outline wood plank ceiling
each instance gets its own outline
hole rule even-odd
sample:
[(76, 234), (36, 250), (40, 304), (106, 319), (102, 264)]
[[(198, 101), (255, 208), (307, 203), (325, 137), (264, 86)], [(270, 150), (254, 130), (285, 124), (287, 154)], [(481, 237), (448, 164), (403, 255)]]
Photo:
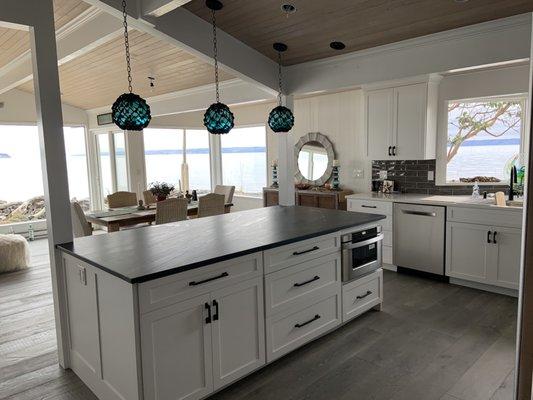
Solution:
[[(395, 42), (473, 24), (533, 11), (533, 0), (527, 0), (327, 0), (263, 0), (259, 1), (241, 0), (223, 0), (224, 8), (217, 12), (217, 23), (221, 29), (269, 57), (277, 61), (277, 56), (272, 48), (272, 44), (279, 41), (287, 44), (289, 49), (283, 56), (285, 66), (318, 59)], [(205, 0), (194, 0), (184, 7), (209, 22), (211, 17), (210, 11), (205, 6)], [(298, 10), (287, 16), (281, 9), (281, 4), (292, 3)], [(341, 51), (332, 50), (328, 44), (333, 41), (345, 42), (346, 48)]]
[[(30, 49), (29, 34), (27, 31), (7, 28), (0, 28), (0, 68), (7, 64)], [(91, 6), (80, 0), (53, 0), (56, 30), (62, 27), (86, 10)]]
[[(144, 97), (150, 97), (199, 86), (214, 83), (214, 68), (209, 64), (170, 44), (138, 31), (130, 30), (130, 49), (134, 92)], [(127, 90), (126, 67), (124, 51), (123, 37), (121, 36), (75, 59), (64, 64), (59, 67), (60, 84), (63, 102), (84, 109), (91, 109), (112, 104), (119, 95)], [(18, 87), (26, 91), (33, 91), (33, 81)], [(223, 71), (219, 71), (221, 82), (234, 77)], [(150, 88), (148, 76), (156, 77), (154, 88)]]

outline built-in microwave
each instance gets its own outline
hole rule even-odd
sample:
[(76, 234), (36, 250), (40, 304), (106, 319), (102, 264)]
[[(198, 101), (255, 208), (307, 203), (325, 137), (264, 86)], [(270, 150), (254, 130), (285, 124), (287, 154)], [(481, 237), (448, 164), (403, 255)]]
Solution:
[(366, 229), (355, 231), (341, 236), (342, 260), (342, 281), (347, 282), (374, 271), (382, 267), (382, 245), (383, 235), (381, 226), (377, 226)]

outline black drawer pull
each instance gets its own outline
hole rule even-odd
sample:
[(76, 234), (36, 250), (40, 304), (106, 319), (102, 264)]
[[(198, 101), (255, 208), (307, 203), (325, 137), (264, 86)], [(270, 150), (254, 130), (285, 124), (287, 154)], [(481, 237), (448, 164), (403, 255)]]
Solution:
[(489, 243), (490, 245), (491, 241), (490, 237), (492, 232), (490, 231), (488, 231), (487, 234), (487, 243)]
[(392, 149), (392, 155), (395, 156), (396, 156), (396, 146), (393, 146)]
[(228, 276), (230, 275), (226, 272), (223, 272), (223, 273), (217, 276), (205, 279), (206, 280), (197, 281), (193, 281), (189, 282), (189, 286), (194, 286), (199, 285), (215, 280), (223, 278)]
[(211, 306), (206, 302), (204, 306), (207, 311), (208, 311), (208, 315), (205, 320), (206, 325), (207, 324), (210, 324), (212, 320), (211, 315)]
[(298, 323), (293, 326), (296, 328), (300, 328), (305, 326), (321, 318), (322, 317), (318, 314), (316, 314), (313, 318), (308, 321), (307, 321), (303, 323)]
[(391, 152), (392, 147), (390, 145), (388, 148), (388, 156), (391, 156), (392, 155)]
[(355, 296), (357, 297), (355, 298), (359, 300), (364, 298), (372, 294), (372, 291), (368, 290), (364, 295)]
[(499, 233), (496, 231), (494, 231), (492, 239), (492, 243), (495, 244), (497, 244), (496, 237), (496, 235)]
[(219, 305), (218, 301), (214, 300), (212, 301), (214, 308), (215, 306), (215, 311), (213, 317), (213, 321), (215, 321), (219, 320)]
[(370, 208), (375, 209), (378, 207), (376, 206), (362, 205), (360, 206), (364, 208)]
[(314, 246), (313, 248), (306, 250), (298, 252), (298, 251), (293, 252), (293, 255), (300, 255), (314, 251), (319, 250), (319, 248), (318, 246)]
[(306, 285), (315, 281), (319, 280), (321, 278), (318, 276), (314, 276), (314, 277), (306, 281), (299, 283), (294, 283), (294, 287), (300, 287)]

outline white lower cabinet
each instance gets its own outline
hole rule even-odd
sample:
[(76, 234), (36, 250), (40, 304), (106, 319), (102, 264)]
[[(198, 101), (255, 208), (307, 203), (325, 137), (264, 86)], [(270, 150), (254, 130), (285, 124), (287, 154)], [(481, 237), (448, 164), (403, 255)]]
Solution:
[(144, 315), (141, 320), (141, 341), (144, 391), (145, 399), (174, 399), (187, 400), (200, 399), (213, 391), (212, 341), (212, 328), (206, 319), (208, 314), (206, 308), (211, 300), (209, 295), (204, 295), (157, 310)]
[(447, 221), (447, 243), (446, 274), (451, 277), (518, 290), (520, 262), (521, 230), (516, 228), (502, 227)]
[(186, 301), (144, 314), (141, 319), (141, 342), (145, 399), (199, 399), (262, 366), (265, 362), (263, 287), (261, 277), (238, 283)]

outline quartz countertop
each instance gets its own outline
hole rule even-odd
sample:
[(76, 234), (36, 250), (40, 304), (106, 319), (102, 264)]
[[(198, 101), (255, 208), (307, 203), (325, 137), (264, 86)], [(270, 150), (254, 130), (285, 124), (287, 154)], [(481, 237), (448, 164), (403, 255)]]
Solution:
[(386, 217), (382, 215), (295, 206), (275, 206), (184, 221), (168, 224), (121, 231), (108, 234), (79, 238), (70, 243), (59, 245), (58, 248), (96, 267), (106, 271), (130, 283), (139, 283), (248, 254), (378, 221)]
[(371, 193), (359, 193), (346, 196), (348, 199), (367, 200), (386, 201), (402, 203), (422, 204), (446, 206), (456, 206), (476, 208), (502, 210), (512, 212), (522, 212), (522, 207), (503, 207), (494, 205), (495, 199), (474, 199), (470, 196), (444, 195), (429, 195), (400, 193), (386, 194), (369, 192)]

